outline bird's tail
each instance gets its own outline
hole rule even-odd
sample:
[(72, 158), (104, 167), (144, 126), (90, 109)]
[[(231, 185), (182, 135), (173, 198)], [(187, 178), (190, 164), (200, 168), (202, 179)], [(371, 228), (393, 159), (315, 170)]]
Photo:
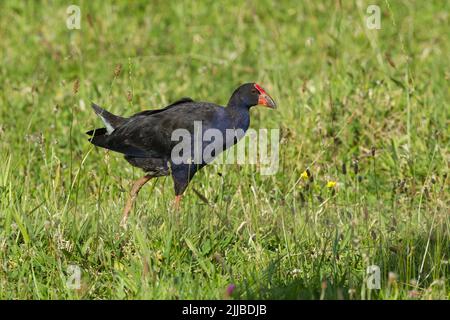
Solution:
[(126, 119), (122, 117), (118, 116), (115, 115), (102, 108), (94, 103), (92, 103), (92, 107), (96, 114), (101, 118), (105, 125), (105, 128), (103, 128), (107, 131), (105, 133), (103, 129), (98, 129), (92, 130), (87, 133), (88, 134), (96, 136), (98, 134), (110, 134), (119, 126), (124, 123)]
[(110, 136), (106, 133), (106, 128), (98, 128), (100, 129), (96, 129), (86, 132), (88, 134), (92, 136), (88, 139), (88, 141), (96, 146), (101, 147), (108, 149), (109, 149), (109, 140)]
[(122, 117), (113, 114), (102, 108), (94, 103), (92, 103), (92, 107), (97, 115), (101, 118), (105, 125), (105, 128), (98, 128), (89, 131), (85, 133), (92, 137), (88, 140), (95, 145), (106, 148), (108, 147), (108, 136), (119, 126), (124, 123), (126, 119)]

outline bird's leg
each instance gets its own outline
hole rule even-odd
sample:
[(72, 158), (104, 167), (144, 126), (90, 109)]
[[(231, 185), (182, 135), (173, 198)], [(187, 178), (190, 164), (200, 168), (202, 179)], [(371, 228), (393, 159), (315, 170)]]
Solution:
[(175, 197), (174, 206), (175, 210), (179, 210), (181, 202), (182, 196), (183, 195), (176, 195)]
[(175, 198), (173, 208), (174, 206), (175, 211), (179, 211), (180, 207), (182, 196), (187, 187), (189, 183), (189, 174), (188, 172), (178, 171), (176, 174), (172, 172), (172, 176), (174, 183)]
[(128, 199), (123, 211), (123, 217), (121, 223), (122, 226), (126, 226), (126, 223), (134, 202), (135, 201), (140, 190), (153, 176), (149, 175), (145, 175), (145, 176), (135, 181), (133, 185)]

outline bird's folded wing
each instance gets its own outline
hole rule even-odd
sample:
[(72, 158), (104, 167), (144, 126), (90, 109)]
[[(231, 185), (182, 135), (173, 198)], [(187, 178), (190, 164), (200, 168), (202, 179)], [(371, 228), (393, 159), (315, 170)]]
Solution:
[(180, 129), (185, 133), (189, 133), (193, 137), (194, 129), (194, 121), (201, 121), (204, 128), (211, 127), (217, 107), (211, 105), (205, 106), (183, 106), (181, 105), (172, 107), (163, 112), (148, 114), (137, 114), (128, 119), (125, 123), (116, 129), (112, 134), (108, 136), (108, 148), (115, 151), (123, 153), (129, 156), (142, 157), (151, 157), (166, 158), (170, 157), (172, 149), (179, 141), (177, 135), (173, 136), (175, 130)]

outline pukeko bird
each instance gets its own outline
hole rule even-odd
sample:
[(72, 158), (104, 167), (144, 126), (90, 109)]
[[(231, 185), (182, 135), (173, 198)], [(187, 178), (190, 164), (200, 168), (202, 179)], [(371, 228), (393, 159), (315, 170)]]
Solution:
[[(196, 172), (208, 163), (202, 158), (199, 163), (193, 164), (188, 161), (174, 161), (172, 151), (179, 141), (173, 141), (172, 133), (177, 129), (190, 134), (192, 141), (195, 145), (195, 123), (201, 123), (202, 132), (211, 129), (223, 134), (228, 130), (240, 129), (243, 134), (223, 143), (223, 150), (235, 144), (244, 135), (250, 124), (249, 109), (253, 106), (260, 105), (276, 109), (276, 104), (260, 85), (253, 83), (247, 83), (240, 86), (234, 91), (225, 107), (212, 103), (195, 101), (190, 98), (183, 98), (162, 109), (145, 111), (135, 114), (128, 118), (117, 116), (101, 108), (97, 104), (92, 104), (95, 113), (103, 120), (105, 127), (88, 131), (87, 134), (92, 137), (88, 140), (94, 145), (124, 154), (125, 158), (131, 165), (141, 168), (145, 173), (143, 177), (134, 182), (128, 199), (123, 212), (122, 225), (125, 225), (130, 211), (137, 196), (142, 186), (154, 177), (171, 175), (174, 181), (175, 197), (175, 206), (178, 207), (183, 193)], [(211, 153), (213, 158), (219, 154)], [(199, 145), (204, 150), (205, 144)]]

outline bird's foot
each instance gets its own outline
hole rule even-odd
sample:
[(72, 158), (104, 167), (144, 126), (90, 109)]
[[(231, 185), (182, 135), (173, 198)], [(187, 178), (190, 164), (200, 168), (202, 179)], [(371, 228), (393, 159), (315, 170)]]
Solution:
[(182, 195), (176, 195), (174, 203), (174, 208), (177, 212), (180, 208), (181, 204)]

